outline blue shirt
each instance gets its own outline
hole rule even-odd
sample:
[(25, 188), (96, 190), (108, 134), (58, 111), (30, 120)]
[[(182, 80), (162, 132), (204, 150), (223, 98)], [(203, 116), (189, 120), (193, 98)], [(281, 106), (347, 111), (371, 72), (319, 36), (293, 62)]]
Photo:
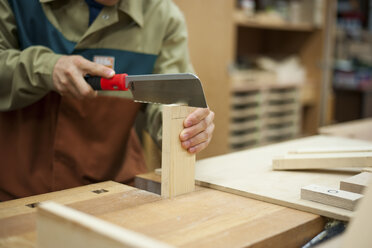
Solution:
[(104, 5), (98, 3), (94, 0), (85, 0), (89, 7), (89, 25), (91, 25), (96, 18), (97, 17), (104, 6)]

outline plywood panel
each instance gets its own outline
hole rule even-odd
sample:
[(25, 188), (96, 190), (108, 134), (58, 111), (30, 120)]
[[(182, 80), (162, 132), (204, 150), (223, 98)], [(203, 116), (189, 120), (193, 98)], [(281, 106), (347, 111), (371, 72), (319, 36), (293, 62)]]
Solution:
[(338, 187), (340, 180), (347, 178), (356, 173), (352, 171), (331, 170), (325, 171), (272, 171), (272, 158), (279, 155), (285, 154), (289, 151), (301, 148), (306, 149), (316, 147), (320, 148), (335, 147), (358, 147), (365, 146), (370, 147), (372, 143), (368, 142), (337, 137), (313, 136), (314, 137), (305, 138), (263, 147), (198, 161), (196, 167), (196, 178), (197, 184), (252, 198), (261, 200), (306, 211), (341, 220), (349, 220), (353, 213), (350, 211), (300, 199), (300, 191), (302, 187), (312, 184), (318, 184), (334, 188)]

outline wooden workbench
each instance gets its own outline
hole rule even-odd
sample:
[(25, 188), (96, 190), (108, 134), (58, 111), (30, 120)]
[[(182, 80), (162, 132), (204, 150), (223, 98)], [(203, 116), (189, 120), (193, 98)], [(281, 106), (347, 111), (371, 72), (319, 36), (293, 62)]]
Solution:
[(67, 205), (71, 207), (124, 227), (179, 247), (297, 247), (304, 244), (323, 229), (324, 221), (320, 216), (291, 209), (211, 189), (197, 187), (195, 192), (184, 195), (171, 199), (163, 199), (158, 195), (124, 185), (113, 182), (105, 182), (92, 185), (0, 203), (0, 247), (35, 247), (36, 238), (35, 227), (35, 208), (31, 208), (38, 202), (50, 200)]

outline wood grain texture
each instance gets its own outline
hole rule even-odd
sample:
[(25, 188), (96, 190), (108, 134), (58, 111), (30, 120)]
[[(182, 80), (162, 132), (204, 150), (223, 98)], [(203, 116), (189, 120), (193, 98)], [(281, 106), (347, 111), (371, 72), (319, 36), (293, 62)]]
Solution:
[(125, 229), (84, 213), (62, 205), (52, 202), (47, 202), (40, 205), (37, 214), (37, 239), (39, 248), (62, 248), (66, 247), (73, 248), (79, 248), (83, 247), (98, 248), (108, 247), (113, 248), (147, 248), (170, 248), (171, 246), (155, 240), (138, 233)]
[(189, 114), (195, 110), (194, 108), (186, 106), (172, 105), (163, 105), (163, 125), (162, 148), (162, 172), (161, 195), (166, 198), (173, 197), (194, 191), (195, 185), (195, 154), (190, 154), (181, 146), (180, 137), (181, 132), (184, 128), (183, 122)]
[(301, 199), (313, 201), (328, 205), (337, 207), (349, 210), (354, 210), (357, 203), (363, 196), (360, 194), (350, 192), (322, 186), (313, 184), (301, 188)]
[(362, 194), (367, 186), (372, 182), (372, 173), (368, 172), (362, 172), (362, 173), (340, 181), (340, 189), (343, 190), (360, 194)]
[[(274, 243), (276, 247), (299, 247), (316, 234), (323, 228), (324, 223), (322, 218), (317, 219), (312, 215), (304, 216), (296, 215), (303, 212), (218, 191), (199, 188), (193, 193), (182, 195), (172, 199), (168, 199), (155, 203), (143, 205), (137, 208), (105, 214), (100, 217), (118, 225), (179, 247), (271, 247)], [(306, 222), (306, 232), (303, 226), (300, 222)]]
[[(80, 200), (81, 196), (73, 192), (82, 193), (79, 188), (69, 190), (72, 202), (69, 206), (82, 212), (90, 214), (128, 229), (179, 247), (299, 247), (303, 245), (321, 231), (324, 226), (324, 219), (317, 215), (291, 209), (211, 189), (198, 187), (196, 191), (171, 199), (163, 199), (158, 195), (153, 194), (124, 185), (116, 183), (117, 188), (122, 188), (122, 192), (109, 195), (101, 194), (95, 194), (95, 198), (87, 200)], [(9, 218), (0, 218), (0, 247), (36, 247), (36, 217), (35, 209), (30, 213), (14, 215)], [(10, 209), (2, 208), (0, 212), (5, 211), (10, 212), (18, 205), (13, 205)], [(34, 200), (39, 201), (38, 196), (34, 196)], [(54, 201), (60, 201), (57, 196)], [(91, 191), (87, 191), (88, 196)]]
[(372, 142), (361, 141), (338, 137), (314, 136), (300, 139), (248, 150), (208, 159), (198, 161), (196, 165), (196, 183), (200, 185), (252, 198), (306, 211), (341, 220), (349, 220), (352, 215), (351, 211), (314, 202), (303, 200), (300, 197), (300, 189), (306, 185), (317, 184), (335, 188), (339, 186), (340, 180), (345, 179), (355, 174), (355, 171), (345, 170), (320, 170), (298, 171), (272, 171), (272, 158), (277, 156), (299, 148), (309, 148), (316, 147), (320, 148), (335, 147), (335, 146), (348, 148), (366, 146), (370, 147)]
[(358, 167), (356, 168), (365, 167), (372, 167), (372, 152), (348, 152), (340, 153), (342, 152), (328, 153), (324, 152), (322, 153), (296, 153), (288, 154), (281, 156), (273, 158), (273, 170), (290, 170), (313, 169), (322, 169), (337, 168)]

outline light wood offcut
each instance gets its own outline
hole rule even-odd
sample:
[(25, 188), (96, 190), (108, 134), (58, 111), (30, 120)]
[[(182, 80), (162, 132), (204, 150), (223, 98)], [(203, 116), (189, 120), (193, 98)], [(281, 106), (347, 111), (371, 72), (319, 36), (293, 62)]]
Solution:
[(161, 195), (166, 198), (169, 198), (194, 191), (195, 185), (195, 154), (189, 154), (181, 145), (179, 136), (184, 127), (183, 123), (185, 119), (195, 108), (186, 106), (172, 105), (163, 105), (163, 129), (162, 152), (162, 172)]

